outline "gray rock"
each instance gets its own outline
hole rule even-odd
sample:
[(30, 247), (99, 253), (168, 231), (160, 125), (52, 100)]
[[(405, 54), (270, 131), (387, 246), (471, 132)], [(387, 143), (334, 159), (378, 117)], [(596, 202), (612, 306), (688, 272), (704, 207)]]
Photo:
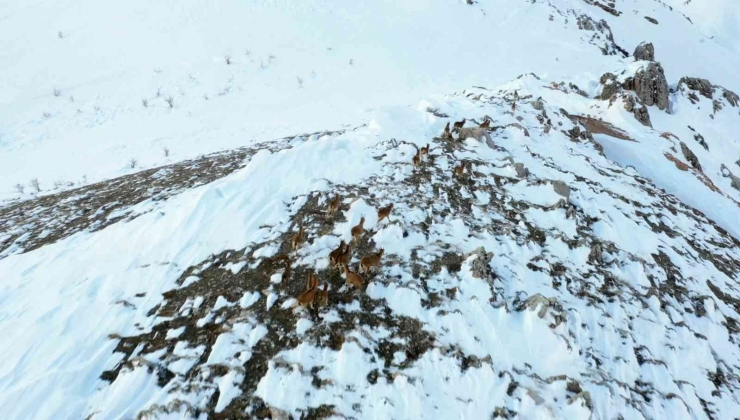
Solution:
[(600, 243), (597, 242), (592, 245), (588, 258), (589, 262), (595, 265), (602, 265), (604, 261), (603, 260), (603, 249)]
[(740, 97), (735, 93), (726, 89), (724, 89), (723, 96), (733, 107), (737, 107), (740, 103)]
[(530, 174), (529, 170), (525, 167), (523, 163), (515, 163), (514, 166), (515, 169), (518, 177), (521, 178), (525, 178)]
[(600, 77), (600, 83), (602, 86), (602, 92), (599, 97), (599, 99), (606, 100), (611, 98), (614, 94), (618, 93), (621, 89), (621, 85), (617, 80), (615, 75), (611, 73), (606, 73)]
[(589, 31), (593, 31), (597, 28), (596, 27), (592, 18), (588, 16), (584, 15), (578, 16), (577, 23), (579, 29)]
[(694, 139), (706, 150), (709, 150), (708, 145), (705, 140), (703, 136), (700, 134), (698, 133), (694, 135)]
[(713, 99), (713, 94), (715, 90), (714, 86), (707, 79), (688, 77), (682, 77), (679, 81), (679, 86), (682, 84), (686, 84), (687, 87), (692, 90), (697, 91), (703, 96), (710, 99)]
[(567, 200), (569, 199), (570, 193), (570, 189), (566, 183), (562, 181), (558, 180), (554, 181), (552, 181), (553, 188), (556, 193), (562, 196)]
[(654, 61), (655, 59), (655, 53), (653, 44), (648, 42), (643, 42), (637, 46), (632, 56), (637, 60)]
[(649, 113), (647, 107), (640, 104), (636, 101), (633, 95), (629, 94), (623, 97), (624, 109), (629, 112), (633, 114), (638, 121), (645, 126), (652, 127)]
[(477, 256), (471, 263), (471, 273), (473, 277), (488, 281), (491, 284), (494, 280), (493, 272), (490, 267), (490, 262), (493, 256), (493, 252), (486, 252), (482, 246), (463, 257), (466, 259), (472, 256)]
[(731, 179), (731, 186), (736, 189), (740, 191), (740, 177), (735, 176), (724, 164), (721, 164), (721, 172), (723, 176), (728, 177)]
[(463, 141), (469, 138), (473, 138), (480, 142), (482, 142), (484, 138), (488, 147), (495, 148), (492, 139), (487, 129), (478, 127), (464, 127), (459, 130), (458, 140)]
[(685, 143), (681, 142), (681, 149), (683, 154), (686, 159), (691, 165), (693, 167), (701, 171), (703, 169), (702, 168), (697, 157), (688, 147)]
[(638, 70), (634, 77), (634, 90), (636, 94), (646, 106), (656, 106), (661, 110), (667, 110), (669, 105), (668, 90), (668, 86), (662, 66), (656, 62), (650, 62), (648, 65)]

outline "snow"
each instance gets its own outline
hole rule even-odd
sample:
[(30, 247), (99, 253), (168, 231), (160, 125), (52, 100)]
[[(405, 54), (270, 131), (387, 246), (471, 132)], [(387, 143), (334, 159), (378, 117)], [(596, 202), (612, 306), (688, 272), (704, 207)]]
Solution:
[[(107, 218), (129, 217), (99, 230), (87, 229), (23, 253), (30, 226), (4, 226), (0, 236), (23, 233), (0, 253), (0, 409), (7, 418), (134, 418), (146, 410), (180, 403), (203, 409), (218, 389), (214, 412), (222, 412), (242, 395), (246, 378), (264, 403), (299, 417), (310, 407), (332, 405), (336, 415), (369, 418), (489, 418), (496, 409), (512, 410), (520, 418), (703, 418), (707, 401), (720, 418), (738, 412), (735, 375), (740, 355), (729, 326), (735, 317), (737, 243), (712, 224), (740, 239), (739, 194), (720, 170), (723, 164), (740, 176), (739, 112), (716, 93), (723, 109), (715, 113), (710, 98), (691, 104), (684, 90), (671, 93), (671, 114), (650, 107), (653, 128), (643, 127), (620, 106), (551, 88), (553, 83), (574, 82), (591, 94), (605, 71), (632, 73), (641, 63), (602, 52), (588, 41), (597, 32), (577, 30), (576, 12), (608, 21), (617, 43), (630, 51), (642, 40), (652, 41), (672, 87), (683, 76), (701, 76), (735, 91), (740, 89), (736, 4), (730, 1), (649, 3), (630, 0), (618, 3), (619, 18), (581, 1), (566, 0), (560, 5), (509, 0), (473, 4), (438, 0), (382, 1), (359, 4), (325, 0), (146, 3), (142, 0), (118, 3), (81, 0), (74, 4), (7, 2), (0, 27), (0, 80), (6, 81), (0, 103), (0, 199), (33, 199), (12, 186), (39, 177), (45, 195), (55, 181), (83, 185), (217, 151), (298, 134), (341, 127), (357, 129), (294, 138), (286, 149), (261, 149), (230, 175), (183, 191), (154, 205), (149, 201), (118, 209)], [(269, 316), (288, 317), (297, 303), (278, 271), (265, 274), (266, 290), (212, 292), (205, 271), (215, 266), (235, 276), (282, 252), (275, 239), (288, 232), (313, 191), (325, 196), (337, 187), (365, 187), (363, 198), (345, 197), (339, 220), (292, 255), (299, 269), (326, 270), (326, 256), (364, 215), (368, 245), (386, 250), (385, 265), (359, 292), (331, 285), (334, 307), (299, 312), (285, 331), (274, 331)], [(407, 164), (416, 149), (409, 144), (391, 147), (390, 138), (421, 145), (440, 133), (446, 121), (489, 115), (497, 125), (517, 123), (529, 128), (530, 137), (514, 126), (494, 132), (494, 149), (469, 138), (450, 154), (434, 147), (436, 170), (428, 170), (429, 183), (409, 184), (408, 180), (424, 171)], [(571, 141), (561, 132), (573, 126), (560, 110), (605, 120), (627, 132), (634, 142), (594, 133), (604, 156), (589, 141)], [(417, 355), (408, 350), (420, 344), (380, 323), (372, 328), (360, 322), (361, 315), (419, 324), (432, 343)], [(514, 89), (542, 100), (556, 127), (545, 135), (529, 102), (512, 114), (506, 101)], [(150, 333), (158, 324), (166, 329), (167, 347), (154, 349), (139, 344), (130, 356), (115, 351), (121, 338)], [(472, 251), (480, 247), (491, 254), (491, 279), (475, 277)], [(274, 354), (254, 350), (271, 332), (297, 343)], [(468, 184), (443, 176), (460, 159), (476, 161)], [(666, 153), (684, 163), (680, 141), (697, 155), (703, 170), (679, 170)], [(157, 312), (175, 291), (200, 290), (168, 314)], [(251, 261), (219, 262), (214, 256), (255, 246)], [(192, 329), (206, 326), (218, 335), (212, 344), (189, 343)], [(266, 373), (257, 379), (243, 368), (257, 354), (266, 357)], [(339, 347), (326, 347), (314, 334), (347, 330)], [(559, 179), (572, 188), (564, 207), (551, 184)], [(392, 221), (377, 223), (377, 207), (394, 202)], [(519, 180), (508, 160), (524, 163), (533, 176)], [(460, 266), (437, 264), (447, 253), (462, 257)], [(707, 374), (724, 371), (728, 382), (718, 387)], [(602, 244), (600, 267), (591, 261), (592, 245)], [(452, 209), (450, 202), (469, 198), (470, 211)], [(651, 384), (652, 401), (640, 397), (639, 384)], [(565, 386), (575, 380), (588, 394), (577, 396)], [(197, 322), (169, 329), (178, 317), (193, 317)], [(114, 381), (102, 380), (101, 373), (122, 367)], [(165, 370), (175, 377), (162, 386), (156, 374)], [(543, 242), (532, 238), (535, 227), (547, 233)], [(39, 238), (51, 238), (55, 228), (46, 226)], [(694, 138), (698, 132), (708, 141), (707, 151)], [(380, 344), (398, 346), (381, 356)], [(428, 108), (449, 114), (449, 118), (434, 117)], [(681, 140), (659, 136), (668, 130)]]

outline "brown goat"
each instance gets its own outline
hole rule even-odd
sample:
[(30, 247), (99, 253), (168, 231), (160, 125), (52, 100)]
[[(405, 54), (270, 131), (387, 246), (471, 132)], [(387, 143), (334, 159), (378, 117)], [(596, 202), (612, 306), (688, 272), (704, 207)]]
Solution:
[(393, 209), (394, 205), (393, 203), (389, 204), (389, 205), (378, 210), (378, 224), (384, 219), (389, 218), (390, 213)]
[(304, 241), (304, 229), (302, 225), (299, 228), (299, 232), (293, 237), (292, 242), (292, 248), (295, 249), (299, 247)]
[(327, 283), (324, 283), (322, 289), (318, 291), (317, 298), (316, 298), (318, 306), (328, 306), (329, 301), (328, 296), (328, 287)]
[(364, 257), (361, 260), (359, 266), (359, 273), (369, 273), (370, 268), (375, 267), (379, 267), (381, 259), (384, 254), (384, 250), (382, 247), (378, 252)]
[(336, 266), (338, 263), (339, 258), (340, 258), (345, 251), (345, 247), (347, 246), (346, 241), (342, 240), (338, 248), (337, 248), (330, 252), (329, 257), (330, 267)]
[(331, 215), (335, 213), (338, 209), (340, 204), (340, 196), (337, 194), (333, 200), (328, 203), (328, 206), (327, 211), (329, 215)]
[(352, 239), (357, 242), (358, 241), (360, 236), (364, 233), (364, 226), (365, 218), (366, 217), (362, 216), (359, 223), (356, 226), (352, 227), (351, 232)]
[(355, 288), (359, 288), (364, 285), (364, 281), (362, 277), (357, 273), (350, 270), (347, 265), (342, 265), (342, 272), (345, 276), (347, 284), (352, 284)]
[(298, 304), (305, 308), (309, 306), (312, 306), (318, 291), (318, 280), (312, 272), (308, 277), (307, 289), (297, 297)]

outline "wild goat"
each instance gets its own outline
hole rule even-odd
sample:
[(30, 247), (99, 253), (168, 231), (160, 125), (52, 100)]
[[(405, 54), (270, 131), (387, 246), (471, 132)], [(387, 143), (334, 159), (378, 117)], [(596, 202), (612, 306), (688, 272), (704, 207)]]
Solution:
[(369, 273), (370, 268), (375, 267), (379, 267), (381, 259), (384, 254), (384, 250), (382, 247), (377, 253), (366, 256), (361, 259), (359, 266), (359, 272), (361, 273), (366, 272), (364, 273)]
[(390, 220), (389, 217), (390, 214), (393, 209), (394, 205), (393, 203), (389, 204), (389, 205), (378, 210), (378, 224), (383, 220), (387, 218)]
[(454, 123), (453, 127), (453, 131), (462, 129), (466, 121), (465, 117), (462, 121), (456, 122)]
[(337, 194), (333, 200), (328, 203), (328, 207), (327, 211), (329, 215), (331, 215), (337, 211), (339, 207), (340, 203), (340, 196)]
[(351, 229), (351, 234), (352, 238), (355, 242), (359, 241), (360, 236), (364, 233), (364, 226), (365, 218), (366, 217), (362, 216), (359, 223)]
[(364, 281), (362, 277), (357, 273), (350, 270), (347, 265), (342, 265), (342, 272), (345, 276), (347, 284), (352, 284), (355, 288), (359, 288), (364, 285)]
[(318, 280), (312, 272), (308, 277), (307, 287), (306, 291), (302, 292), (297, 298), (298, 304), (305, 308), (312, 305), (318, 291)]
[(346, 241), (342, 240), (338, 248), (337, 248), (330, 252), (329, 257), (330, 267), (334, 267), (334, 266), (338, 265), (339, 258), (343, 255), (347, 246)]
[(295, 249), (299, 247), (304, 241), (304, 229), (302, 225), (299, 226), (299, 231), (292, 239), (292, 248)]
[(324, 283), (322, 289), (318, 291), (317, 298), (316, 298), (318, 306), (328, 306), (329, 301), (328, 296), (328, 287), (327, 283)]

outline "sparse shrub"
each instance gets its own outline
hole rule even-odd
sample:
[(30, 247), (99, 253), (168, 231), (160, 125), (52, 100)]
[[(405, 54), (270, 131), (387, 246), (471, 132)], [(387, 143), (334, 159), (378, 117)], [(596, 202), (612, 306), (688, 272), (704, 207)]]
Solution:
[(72, 96), (71, 95), (69, 99), (71, 103), (74, 103), (74, 97)]
[(232, 64), (231, 57), (228, 55), (227, 54), (224, 58), (224, 60), (226, 64), (226, 65), (230, 65)]
[(171, 95), (166, 98), (165, 99), (170, 108), (174, 108), (174, 99)]
[(209, 96), (206, 94), (203, 95), (203, 96), (206, 101), (209, 100)]
[(268, 56), (268, 63), (272, 64), (272, 61), (276, 59), (276, 56), (275, 56), (271, 54), (271, 55)]
[(248, 57), (251, 56), (251, 51), (248, 49), (246, 49), (244, 55)]
[(21, 184), (19, 183), (15, 185), (15, 189), (21, 194), (23, 194), (25, 189), (25, 187)]
[(57, 97), (61, 96), (61, 90), (56, 88), (55, 88), (53, 90), (53, 94), (56, 98)]
[(58, 189), (64, 184), (60, 181), (55, 181), (53, 185), (54, 185), (54, 189)]
[(142, 98), (142, 104), (145, 108), (148, 107), (148, 100), (144, 98)]
[(352, 59), (350, 59), (349, 62), (350, 65), (354, 65), (354, 60)]
[(63, 35), (62, 31), (58, 31), (58, 35), (57, 33), (59, 39), (63, 39), (64, 37), (64, 33)]
[(267, 66), (262, 59), (260, 62), (260, 69), (263, 70), (267, 68)]
[(30, 181), (30, 183), (31, 187), (37, 192), (41, 192), (40, 183), (38, 179), (39, 178), (35, 178)]
[(51, 118), (52, 114), (49, 112), (44, 112), (43, 115), (43, 117), (47, 119)]
[(170, 153), (169, 149), (166, 146), (165, 148), (164, 146), (163, 151), (165, 157), (169, 157)]
[(156, 92), (156, 97), (161, 97), (162, 93), (161, 91), (161, 87), (159, 87)]
[(129, 162), (129, 165), (132, 169), (136, 167), (138, 163), (138, 160), (134, 158), (131, 158)]
[(299, 88), (303, 88), (303, 84), (304, 82), (302, 78), (301, 77), (297, 77), (297, 81), (299, 86)]

